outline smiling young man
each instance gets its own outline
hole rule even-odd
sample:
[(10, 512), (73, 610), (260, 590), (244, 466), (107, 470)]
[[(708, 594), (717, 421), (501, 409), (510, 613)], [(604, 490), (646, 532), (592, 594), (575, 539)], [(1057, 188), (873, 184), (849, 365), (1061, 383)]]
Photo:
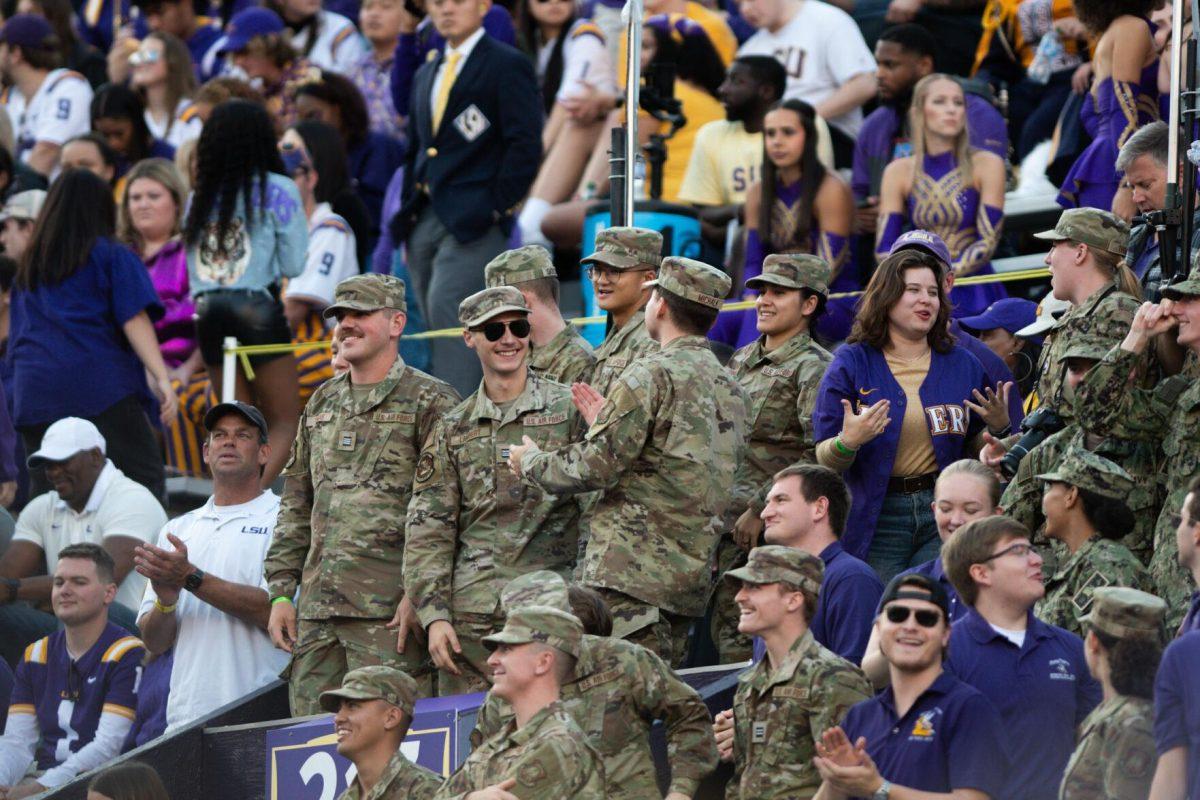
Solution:
[(825, 731), (818, 743), (815, 763), (823, 781), (817, 800), (846, 800), (849, 796), (878, 800), (979, 800), (1022, 797), (1003, 793), (1009, 762), (998, 712), (980, 692), (945, 671), (943, 662), (950, 638), (949, 601), (939, 582), (925, 575), (911, 574), (894, 577), (884, 592), (876, 624), (878, 639), (889, 669), (890, 685), (882, 692), (850, 709), (842, 726)]
[(382, 666), (370, 666), (353, 670), (345, 675), (340, 689), (323, 692), (319, 698), (321, 707), (333, 714), (338, 753), (354, 763), (357, 775), (337, 800), (430, 800), (441, 785), (441, 777), (410, 762), (399, 749), (411, 725), (418, 696), (416, 681), (402, 671)]
[(959, 596), (971, 609), (954, 626), (950, 638), (946, 669), (987, 696), (1001, 715), (1015, 769), (999, 797), (1027, 800), (1055, 800), (1066, 764), (1075, 748), (1077, 727), (1101, 700), (1101, 688), (1088, 670), (1081, 638), (1043, 622), (1033, 615), (1033, 606), (1044, 596), (1043, 559), (1029, 542), (1029, 530), (1009, 517), (992, 516), (970, 522), (956, 531), (942, 547), (945, 570)]
[(556, 496), (523, 482), (504, 466), (509, 447), (528, 437), (547, 450), (565, 447), (577, 438), (583, 427), (568, 388), (533, 374), (528, 366), (530, 332), (529, 311), (521, 291), (508, 285), (483, 290), (463, 300), (458, 311), (465, 343), (479, 358), (484, 378), (478, 390), (439, 419), (417, 463), (406, 528), (404, 582), (428, 637), (429, 652), (438, 670), (437, 693), (444, 696), (488, 689), (488, 654), (482, 640), (504, 623), (497, 609), (503, 585), (524, 572), (547, 569), (566, 575), (573, 567), (577, 551), (579, 506), (571, 495)]

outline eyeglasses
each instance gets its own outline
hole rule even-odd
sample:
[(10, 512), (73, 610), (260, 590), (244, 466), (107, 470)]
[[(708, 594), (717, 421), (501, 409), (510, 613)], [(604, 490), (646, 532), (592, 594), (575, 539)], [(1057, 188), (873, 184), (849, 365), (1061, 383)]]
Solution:
[(619, 280), (622, 275), (628, 272), (643, 271), (650, 271), (641, 269), (621, 270), (606, 265), (588, 264), (583, 267), (583, 276), (589, 280), (597, 280), (603, 278), (613, 281)]
[(530, 325), (527, 319), (517, 319), (508, 322), (496, 321), (490, 321), (481, 326), (470, 329), (476, 332), (482, 332), (489, 342), (499, 341), (504, 335), (506, 329), (510, 331), (515, 338), (524, 339), (530, 335)]
[(1010, 554), (1015, 555), (1020, 558), (1026, 558), (1031, 555), (1039, 555), (1038, 549), (1032, 545), (1027, 543), (1016, 543), (986, 558), (977, 563), (986, 563)]
[(153, 64), (161, 60), (164, 55), (162, 51), (143, 48), (133, 53), (129, 59), (129, 64), (134, 67)]
[(884, 610), (888, 621), (894, 624), (900, 624), (905, 622), (913, 615), (918, 625), (925, 628), (932, 628), (937, 626), (942, 619), (942, 614), (938, 611), (927, 609), (914, 609), (910, 607), (901, 605), (890, 605)]

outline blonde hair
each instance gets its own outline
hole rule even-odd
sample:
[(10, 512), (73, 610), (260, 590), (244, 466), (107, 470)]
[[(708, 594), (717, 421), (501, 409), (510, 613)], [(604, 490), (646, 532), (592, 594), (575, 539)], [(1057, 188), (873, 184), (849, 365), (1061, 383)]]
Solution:
[(187, 187), (178, 170), (172, 162), (161, 158), (153, 158), (143, 160), (134, 165), (126, 175), (125, 190), (118, 211), (118, 238), (140, 254), (144, 242), (133, 224), (129, 210), (130, 189), (135, 181), (142, 179), (152, 180), (163, 186), (171, 195), (176, 206), (175, 219), (172, 229), (172, 236), (178, 235), (181, 229), (184, 206), (187, 194)]
[[(933, 73), (919, 80), (913, 90), (913, 97), (909, 112), (910, 139), (912, 144), (914, 185), (919, 174), (924, 172), (923, 163), (926, 148), (925, 113), (924, 108), (926, 99), (933, 84), (939, 81), (948, 81), (959, 87), (960, 91), (965, 93), (960, 84), (953, 76), (943, 73)], [(963, 176), (965, 186), (973, 186), (972, 161), (972, 151), (969, 138), (968, 123), (964, 112), (964, 125), (956, 138), (952, 149), (956, 164)]]

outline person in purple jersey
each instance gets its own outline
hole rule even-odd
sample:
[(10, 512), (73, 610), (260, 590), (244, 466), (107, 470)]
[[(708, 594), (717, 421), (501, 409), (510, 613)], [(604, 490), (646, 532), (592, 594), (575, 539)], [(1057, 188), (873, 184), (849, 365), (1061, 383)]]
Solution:
[(815, 800), (913, 798), (955, 800), (981, 800), (1017, 797), (1003, 792), (1010, 764), (1001, 719), (992, 703), (977, 690), (952, 675), (944, 666), (946, 648), (951, 636), (948, 600), (940, 584), (925, 575), (897, 576), (885, 590), (881, 612), (875, 624), (888, 665), (890, 686), (878, 695), (851, 708), (841, 726), (826, 731), (818, 742), (815, 764), (823, 780)]
[[(62, 550), (54, 572), (53, 609), (65, 628), (28, 646), (17, 669), (5, 730), (0, 740), (0, 798), (18, 800), (64, 785), (77, 775), (100, 766), (117, 755), (134, 718), (140, 666), (144, 651), (142, 643), (108, 620), (108, 608), (117, 595), (113, 559), (97, 544), (74, 544)], [(28, 769), (36, 763), (36, 778), (25, 778)]]
[(1000, 712), (1014, 764), (1020, 767), (1012, 771), (1001, 797), (1028, 800), (1055, 800), (1068, 760), (1075, 749), (1077, 728), (1102, 698), (1102, 687), (1089, 673), (1082, 640), (1074, 634), (1039, 620), (1033, 613), (1034, 604), (1045, 594), (1042, 557), (1029, 542), (1030, 532), (1021, 523), (1004, 516), (992, 516), (966, 524), (952, 535), (943, 548), (943, 561), (946, 572), (969, 612), (952, 627), (947, 670), (985, 694)]

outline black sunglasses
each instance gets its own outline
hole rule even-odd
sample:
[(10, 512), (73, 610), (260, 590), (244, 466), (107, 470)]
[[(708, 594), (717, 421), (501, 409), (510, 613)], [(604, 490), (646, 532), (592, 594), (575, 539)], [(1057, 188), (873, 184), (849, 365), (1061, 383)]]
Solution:
[(924, 609), (913, 609), (907, 606), (889, 605), (885, 610), (888, 621), (894, 624), (900, 624), (906, 622), (910, 615), (915, 615), (915, 619), (918, 625), (925, 628), (932, 628), (937, 626), (943, 617), (939, 611)]
[(471, 329), (475, 331), (481, 331), (489, 342), (499, 341), (504, 335), (506, 328), (517, 338), (524, 339), (530, 335), (530, 325), (527, 319), (517, 319), (508, 322), (492, 321)]

